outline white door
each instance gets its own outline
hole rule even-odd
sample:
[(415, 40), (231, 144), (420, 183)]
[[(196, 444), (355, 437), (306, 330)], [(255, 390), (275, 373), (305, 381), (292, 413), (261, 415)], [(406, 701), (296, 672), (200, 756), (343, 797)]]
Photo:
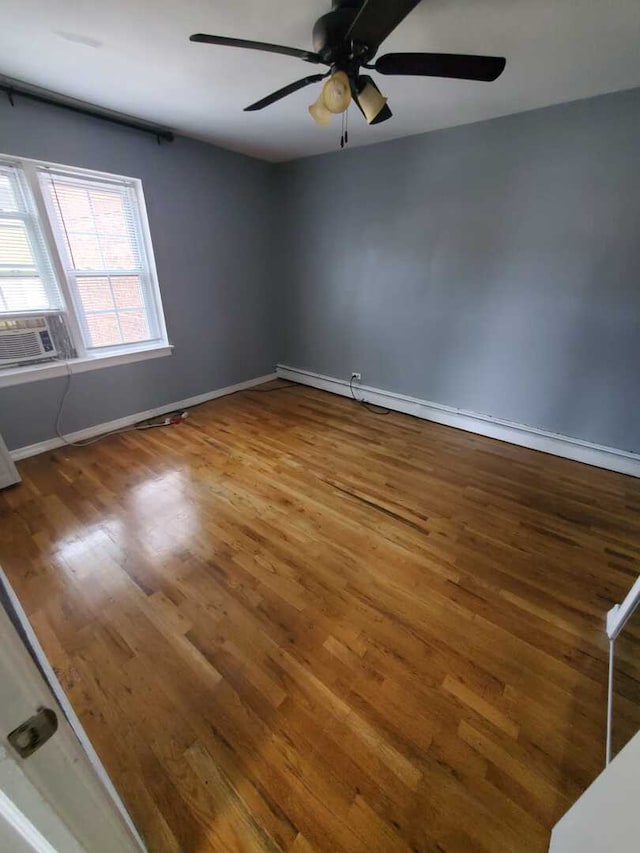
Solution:
[[(102, 766), (89, 743), (35, 637), (4, 575), (0, 572), (0, 850), (48, 853), (140, 853), (144, 846)], [(38, 713), (41, 708), (53, 711), (57, 720), (57, 730), (27, 758), (6, 738), (10, 733)], [(49, 683), (60, 697), (58, 702)]]
[(556, 825), (552, 832), (550, 853), (604, 853), (611, 850), (617, 853), (637, 853), (640, 849), (640, 811), (637, 794), (640, 790), (640, 731), (618, 754)]

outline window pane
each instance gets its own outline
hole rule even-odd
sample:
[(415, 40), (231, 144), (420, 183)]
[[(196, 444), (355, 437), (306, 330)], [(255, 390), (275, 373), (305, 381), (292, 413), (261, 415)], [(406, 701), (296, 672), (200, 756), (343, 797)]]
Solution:
[(70, 240), (71, 262), (74, 269), (81, 270), (98, 270), (106, 268), (102, 256), (100, 244), (96, 235), (79, 233), (70, 235)]
[(124, 342), (141, 342), (149, 339), (150, 335), (146, 315), (143, 311), (119, 313), (120, 324), (122, 332), (122, 337)]
[(150, 339), (149, 330), (145, 311), (128, 311), (117, 314), (113, 312), (90, 314), (85, 315), (91, 339), (91, 346), (95, 348), (111, 346), (128, 343), (137, 343)]
[(135, 308), (144, 309), (144, 301), (139, 277), (135, 276), (111, 277), (111, 283), (115, 299), (116, 307), (120, 309)]
[(120, 334), (117, 317), (115, 313), (105, 313), (103, 314), (88, 314), (86, 317), (87, 326), (89, 331), (91, 347), (103, 347), (115, 345), (122, 343), (122, 339)]
[(128, 232), (125, 212), (120, 194), (104, 192), (97, 190), (92, 193), (92, 203), (96, 225), (98, 230), (104, 233), (108, 233), (128, 237)]
[(78, 290), (83, 307), (86, 312), (108, 310), (113, 310), (114, 304), (108, 277), (82, 277), (77, 280)]
[(76, 270), (91, 270), (138, 269), (142, 266), (131, 191), (127, 185), (107, 187), (97, 181), (94, 185), (87, 181), (48, 173), (43, 179), (57, 215), (60, 232), (66, 246), (71, 267)]
[(18, 211), (18, 205), (13, 185), (9, 175), (0, 173), (0, 211), (7, 212)]
[(138, 266), (138, 264), (130, 239), (113, 236), (111, 236), (107, 239), (101, 239), (104, 264), (106, 268), (114, 269), (125, 269), (129, 270)]
[(53, 200), (69, 235), (85, 232), (92, 230), (93, 222), (89, 196), (86, 190), (82, 187), (70, 185), (64, 185), (56, 181), (52, 182), (53, 192)]
[(117, 345), (123, 343), (137, 343), (153, 339), (148, 318), (140, 276), (88, 276), (82, 275), (76, 277), (76, 285), (90, 338), (87, 345), (91, 348)]
[(41, 280), (37, 276), (20, 278), (14, 277), (6, 279), (0, 278), (0, 313), (15, 313), (27, 311), (49, 310), (49, 299), (45, 288)]
[(11, 219), (7, 220), (0, 220), (0, 270), (8, 271), (28, 269), (35, 272), (36, 264), (29, 241), (26, 227), (24, 221)]

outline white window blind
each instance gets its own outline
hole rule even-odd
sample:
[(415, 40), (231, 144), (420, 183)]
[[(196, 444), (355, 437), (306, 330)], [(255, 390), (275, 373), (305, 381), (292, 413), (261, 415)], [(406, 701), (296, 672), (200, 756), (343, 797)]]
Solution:
[(52, 267), (41, 231), (34, 203), (21, 170), (9, 164), (0, 164), (0, 315), (12, 315), (30, 312), (64, 310), (64, 303), (53, 273)]
[(40, 183), (50, 211), (50, 216), (72, 293), (87, 350), (149, 342), (161, 337), (150, 273), (142, 236), (138, 200), (134, 185), (125, 181), (93, 180), (47, 169), (39, 172)]

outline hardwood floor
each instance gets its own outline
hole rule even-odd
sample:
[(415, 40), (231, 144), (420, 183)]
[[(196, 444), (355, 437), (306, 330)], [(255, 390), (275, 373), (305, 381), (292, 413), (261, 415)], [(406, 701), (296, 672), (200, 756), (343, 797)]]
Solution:
[[(393, 413), (379, 418), (350, 400), (301, 387), (269, 393), (247, 392), (202, 405), (178, 428), (122, 434), (86, 448), (64, 448), (19, 463), (24, 484), (0, 493), (0, 559), (77, 712), (152, 851), (488, 851), (544, 851), (553, 824), (603, 767), (607, 661), (603, 616), (627, 591), (640, 569), (640, 481)], [(637, 668), (621, 687), (618, 710), (632, 726), (638, 712)]]

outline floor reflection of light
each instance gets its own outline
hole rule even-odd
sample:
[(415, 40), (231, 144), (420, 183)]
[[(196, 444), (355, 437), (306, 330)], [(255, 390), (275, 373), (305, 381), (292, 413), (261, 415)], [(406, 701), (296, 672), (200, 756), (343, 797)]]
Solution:
[(119, 531), (123, 524), (117, 519), (109, 519), (99, 524), (82, 528), (71, 538), (67, 537), (55, 542), (55, 554), (75, 569), (91, 569), (91, 563), (95, 558), (104, 553), (104, 549), (109, 540), (110, 532)]
[(138, 484), (121, 496), (121, 508), (117, 515), (106, 516), (98, 523), (89, 523), (55, 542), (55, 562), (82, 595), (86, 595), (95, 603), (105, 603), (125, 593), (130, 581), (146, 563), (157, 564), (162, 557), (188, 548), (197, 535), (199, 523), (198, 511), (191, 498), (193, 485), (188, 471), (172, 470)]
[(124, 521), (129, 535), (136, 535), (137, 530), (144, 529), (144, 535), (141, 544), (147, 556), (153, 557), (160, 553), (186, 547), (197, 531), (199, 520), (197, 509), (191, 498), (193, 486), (188, 470), (172, 470), (136, 485), (129, 493), (126, 503), (129, 511)]
[(121, 594), (127, 582), (119, 570), (117, 550), (114, 546), (114, 537), (118, 536), (122, 529), (122, 522), (115, 518), (108, 518), (98, 525), (91, 525), (78, 531), (73, 538), (66, 538), (57, 542), (54, 554), (54, 561), (60, 570), (73, 581), (73, 588), (85, 598), (88, 604), (103, 605)]

